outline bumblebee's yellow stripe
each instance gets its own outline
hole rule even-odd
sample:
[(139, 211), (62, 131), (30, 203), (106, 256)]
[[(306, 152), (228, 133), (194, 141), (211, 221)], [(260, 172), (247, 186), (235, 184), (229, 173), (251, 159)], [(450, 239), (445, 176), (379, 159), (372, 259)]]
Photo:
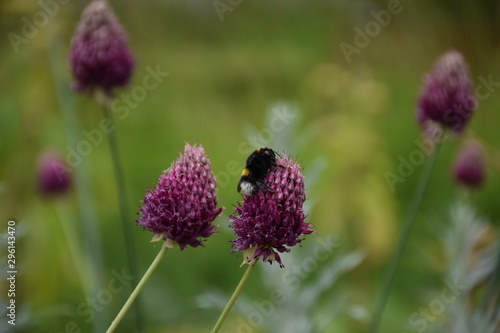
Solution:
[(262, 148), (258, 148), (257, 150), (256, 148), (256, 151), (259, 155), (261, 152)]
[(249, 175), (250, 172), (248, 168), (244, 168), (242, 171), (241, 176), (245, 176)]

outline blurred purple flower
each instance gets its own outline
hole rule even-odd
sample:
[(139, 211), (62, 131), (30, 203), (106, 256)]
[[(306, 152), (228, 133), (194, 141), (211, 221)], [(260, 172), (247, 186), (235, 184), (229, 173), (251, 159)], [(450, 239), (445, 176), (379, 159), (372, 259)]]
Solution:
[(56, 150), (46, 150), (40, 155), (38, 166), (38, 185), (40, 192), (46, 195), (50, 195), (61, 194), (65, 192), (70, 188), (71, 182), (71, 178), (69, 174), (68, 169), (64, 164), (62, 157)]
[(132, 74), (135, 62), (127, 43), (127, 38), (123, 29), (106, 0), (94, 0), (84, 10), (79, 24), (73, 37), (70, 58), (71, 67), (76, 80), (75, 87), (77, 91), (100, 88), (110, 95), (113, 88), (127, 85)]
[(303, 241), (302, 235), (313, 233), (312, 225), (304, 221), (306, 217), (302, 209), (305, 198), (304, 179), (298, 164), (285, 157), (276, 162), (283, 167), (276, 167), (271, 170), (264, 180), (265, 184), (271, 187), (275, 191), (260, 190), (254, 195), (244, 197), (243, 203), (235, 207), (236, 214), (230, 216), (230, 227), (234, 229), (235, 234), (238, 238), (231, 241), (235, 247), (233, 252), (244, 250), (244, 263), (250, 263), (259, 257), (271, 263), (275, 260), (279, 263), (280, 267), (284, 267), (278, 253), (289, 252), (291, 247)]
[(436, 122), (445, 127), (450, 128), (458, 133), (463, 132), (477, 104), (472, 88), (472, 82), (469, 73), (468, 67), (462, 55), (456, 51), (450, 51), (442, 56), (436, 63), (432, 72), (425, 77), (425, 84), (418, 103), (417, 116), (418, 123), (422, 126), (429, 120)]
[(154, 233), (153, 241), (164, 239), (173, 246), (176, 242), (182, 250), (188, 245), (194, 247), (202, 245), (200, 238), (206, 238), (212, 235), (216, 226), (211, 224), (217, 216), (219, 216), (223, 208), (217, 208), (216, 183), (214, 176), (211, 170), (211, 164), (202, 146), (191, 146), (187, 143), (184, 148), (184, 152), (172, 166), (161, 175), (159, 182), (154, 190), (148, 190), (139, 213), (140, 217), (137, 221), (137, 224)]
[(460, 152), (455, 162), (453, 169), (453, 174), (454, 178), (457, 182), (470, 188), (478, 188), (483, 184), (486, 177), (485, 159), (483, 151), (479, 144), (475, 142), (469, 142)]

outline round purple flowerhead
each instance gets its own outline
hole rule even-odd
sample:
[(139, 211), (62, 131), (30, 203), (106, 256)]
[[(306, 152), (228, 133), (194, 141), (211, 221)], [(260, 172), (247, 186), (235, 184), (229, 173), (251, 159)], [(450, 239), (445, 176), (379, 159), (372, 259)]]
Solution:
[(244, 250), (244, 263), (250, 263), (259, 258), (269, 262), (276, 261), (283, 267), (279, 253), (289, 252), (291, 247), (299, 243), (303, 240), (302, 236), (313, 232), (311, 224), (305, 222), (305, 215), (302, 207), (305, 199), (304, 179), (299, 165), (287, 157), (277, 159), (278, 167), (273, 167), (262, 181), (274, 191), (260, 189), (253, 195), (245, 196), (242, 203), (235, 207), (235, 215), (230, 215), (230, 227), (234, 229), (237, 239), (231, 241), (235, 247), (232, 252)]
[(469, 142), (462, 150), (459, 154), (455, 162), (453, 169), (453, 175), (455, 180), (459, 183), (469, 188), (478, 188), (483, 184), (486, 177), (485, 160), (483, 151), (479, 144), (475, 142)]
[(138, 225), (154, 233), (153, 241), (166, 240), (166, 246), (172, 247), (177, 243), (182, 250), (188, 245), (194, 247), (202, 245), (200, 238), (206, 238), (212, 235), (216, 226), (211, 224), (224, 208), (217, 208), (216, 183), (214, 176), (211, 170), (211, 164), (202, 146), (191, 146), (187, 143), (184, 148), (184, 152), (171, 167), (161, 175), (159, 182), (154, 190), (148, 190), (139, 213), (140, 217), (137, 221)]
[(418, 121), (421, 125), (430, 120), (435, 122), (458, 133), (463, 132), (478, 102), (473, 94), (472, 83), (467, 65), (462, 55), (456, 51), (450, 51), (442, 56), (436, 63), (432, 72), (425, 77), (425, 84), (418, 103), (417, 117)]
[(71, 178), (69, 174), (68, 169), (64, 164), (62, 157), (57, 151), (51, 150), (47, 150), (40, 155), (38, 166), (38, 185), (40, 192), (46, 195), (50, 195), (61, 194), (69, 190), (71, 183)]
[(99, 88), (110, 95), (113, 88), (127, 86), (135, 65), (135, 61), (128, 46), (126, 34), (108, 4), (106, 0), (94, 0), (84, 10), (79, 24), (73, 37), (70, 58), (71, 68), (76, 79), (75, 90), (80, 91), (87, 89), (91, 90)]

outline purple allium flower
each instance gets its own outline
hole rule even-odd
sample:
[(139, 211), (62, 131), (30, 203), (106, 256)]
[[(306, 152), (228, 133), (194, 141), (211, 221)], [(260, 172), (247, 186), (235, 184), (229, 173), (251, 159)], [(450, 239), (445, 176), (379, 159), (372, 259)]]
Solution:
[(135, 61), (128, 46), (126, 34), (108, 4), (106, 0), (94, 0), (84, 10), (79, 24), (73, 37), (70, 55), (70, 61), (73, 73), (77, 81), (74, 88), (78, 91), (99, 88), (103, 89), (107, 94), (111, 94), (113, 87), (127, 86), (135, 65)]
[(483, 184), (486, 176), (485, 161), (483, 150), (479, 144), (475, 142), (469, 142), (462, 150), (459, 154), (455, 162), (453, 169), (453, 174), (454, 178), (457, 182), (470, 188), (478, 188)]
[(450, 51), (442, 56), (436, 63), (432, 72), (425, 77), (425, 84), (418, 103), (417, 117), (418, 121), (421, 125), (430, 120), (434, 121), (445, 127), (450, 128), (458, 133), (463, 132), (477, 104), (472, 88), (472, 82), (469, 73), (468, 67), (462, 55), (456, 51)]
[(139, 213), (140, 217), (137, 221), (138, 225), (154, 233), (153, 241), (164, 239), (173, 246), (176, 242), (182, 250), (188, 245), (194, 247), (202, 245), (200, 238), (206, 238), (212, 235), (216, 226), (211, 224), (224, 208), (217, 208), (216, 185), (216, 181), (211, 170), (211, 164), (202, 146), (191, 146), (187, 143), (184, 148), (184, 152), (172, 166), (161, 175), (159, 182), (154, 190), (148, 190)]
[(289, 252), (291, 247), (299, 243), (303, 240), (301, 236), (313, 232), (312, 225), (304, 221), (306, 217), (302, 208), (305, 198), (304, 179), (299, 165), (286, 157), (277, 160), (278, 165), (283, 166), (273, 168), (264, 179), (264, 183), (275, 191), (260, 190), (254, 195), (244, 197), (243, 203), (235, 207), (236, 214), (230, 216), (230, 225), (238, 238), (231, 241), (235, 247), (232, 252), (244, 250), (244, 263), (250, 263), (259, 257), (271, 263), (274, 259), (279, 263), (280, 267), (284, 267), (278, 253)]
[(65, 192), (70, 188), (71, 182), (71, 178), (69, 174), (68, 169), (64, 164), (62, 157), (56, 150), (47, 150), (40, 155), (38, 166), (38, 186), (41, 193), (48, 195), (60, 194)]

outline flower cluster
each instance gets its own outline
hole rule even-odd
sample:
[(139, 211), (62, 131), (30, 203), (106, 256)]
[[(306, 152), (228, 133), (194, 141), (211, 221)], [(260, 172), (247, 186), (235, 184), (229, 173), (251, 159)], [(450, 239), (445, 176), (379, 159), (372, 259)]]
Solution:
[(243, 199), (243, 203), (235, 207), (236, 214), (230, 216), (230, 225), (238, 238), (231, 241), (235, 247), (233, 251), (245, 250), (244, 263), (249, 263), (260, 257), (265, 261), (271, 262), (275, 260), (283, 267), (280, 257), (278, 253), (289, 252), (291, 247), (303, 241), (302, 235), (312, 233), (311, 224), (305, 222), (305, 215), (302, 208), (305, 198), (304, 180), (299, 165), (285, 156), (276, 162), (281, 166), (272, 169), (264, 179), (264, 183), (271, 187), (274, 191), (260, 190), (254, 195), (248, 196)]
[(149, 190), (145, 197), (140, 212), (140, 218), (136, 223), (155, 234), (154, 240), (164, 239), (170, 243), (175, 242), (183, 249), (188, 245), (194, 247), (202, 245), (200, 238), (206, 238), (212, 235), (216, 226), (211, 224), (224, 208), (217, 208), (216, 182), (211, 169), (211, 164), (202, 146), (191, 146), (187, 143), (184, 148), (184, 152), (172, 166), (161, 175), (159, 182), (154, 190)]
[(106, 0), (94, 0), (87, 6), (82, 15), (81, 20), (73, 38), (70, 56), (71, 67), (76, 80), (75, 89), (79, 91), (87, 89), (99, 88), (109, 94), (113, 88), (127, 85), (135, 65), (135, 61), (128, 46), (126, 34), (108, 4)]
[(48, 195), (60, 194), (63, 193), (69, 189), (71, 184), (71, 178), (66, 168), (64, 167), (63, 160), (59, 153), (53, 150), (47, 150), (41, 154), (38, 167), (38, 186), (41, 193)]
[(470, 188), (479, 188), (484, 182), (486, 175), (484, 154), (480, 145), (475, 142), (469, 142), (463, 149), (458, 156), (453, 167), (453, 174), (456, 181)]
[(462, 55), (456, 51), (450, 51), (442, 56), (436, 63), (433, 70), (425, 79), (425, 84), (419, 100), (417, 112), (417, 119), (420, 124), (425, 127), (426, 122), (431, 120), (441, 125), (446, 128), (450, 128), (458, 133), (463, 132), (477, 104), (477, 101), (473, 93), (471, 79), (469, 73), (468, 67)]
[[(439, 58), (434, 67), (433, 71), (425, 77), (425, 85), (418, 102), (417, 115), (417, 120), (426, 136), (434, 141), (439, 140), (443, 128), (449, 128), (459, 134), (464, 131), (477, 105), (477, 100), (473, 93), (472, 82), (467, 64), (461, 54), (456, 51), (450, 51)], [(453, 166), (453, 178), (459, 183), (471, 189), (480, 187), (484, 182), (486, 175), (485, 161), (484, 154), (479, 144), (475, 142), (469, 142), (459, 154)]]

